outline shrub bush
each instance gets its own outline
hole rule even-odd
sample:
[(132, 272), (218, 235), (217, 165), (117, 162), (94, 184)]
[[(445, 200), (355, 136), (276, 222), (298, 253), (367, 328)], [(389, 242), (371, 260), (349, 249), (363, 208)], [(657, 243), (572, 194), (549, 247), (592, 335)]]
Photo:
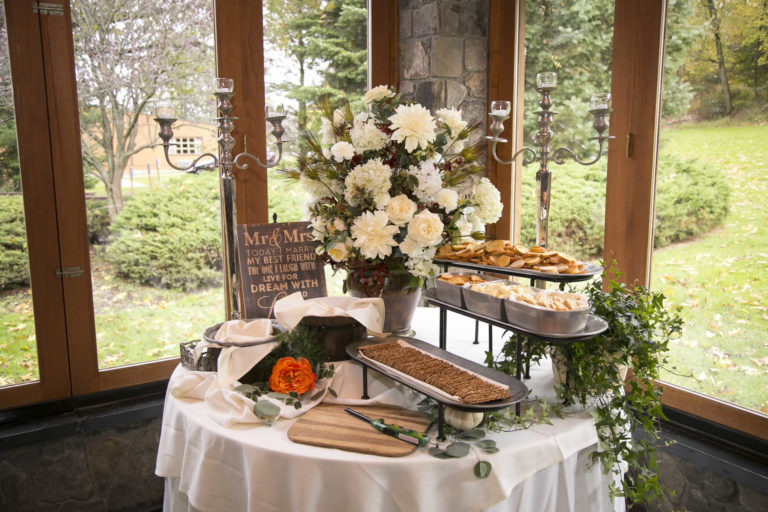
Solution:
[[(694, 159), (686, 159), (663, 153), (659, 160), (657, 182), (655, 236), (654, 245), (658, 248), (706, 233), (724, 221), (730, 206), (730, 191), (725, 176), (709, 165)], [(606, 183), (605, 162), (586, 168), (572, 162), (562, 166), (553, 166), (550, 219), (549, 224), (550, 247), (570, 253), (582, 259), (598, 258), (602, 257), (605, 210), (605, 187)], [(532, 165), (524, 170), (522, 190), (522, 215), (521, 236), (523, 243), (530, 244), (535, 243), (535, 171)]]
[(27, 242), (25, 226), (23, 200), (22, 195), (16, 196), (0, 196), (0, 291), (27, 286), (29, 285), (29, 273), (27, 251)]
[(101, 244), (106, 242), (110, 228), (110, 222), (107, 201), (91, 198), (86, 198), (86, 207), (88, 230), (89, 244)]
[(219, 283), (221, 279), (220, 207), (216, 172), (196, 176), (186, 176), (170, 180), (161, 187), (137, 195), (127, 201), (123, 209), (112, 225), (112, 242), (106, 250), (107, 260), (115, 266), (119, 275), (132, 281), (153, 286), (187, 290)]

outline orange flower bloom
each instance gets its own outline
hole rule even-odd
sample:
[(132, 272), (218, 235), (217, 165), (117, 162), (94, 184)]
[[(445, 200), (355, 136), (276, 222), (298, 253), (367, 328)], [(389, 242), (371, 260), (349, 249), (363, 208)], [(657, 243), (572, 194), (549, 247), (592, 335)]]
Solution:
[(273, 391), (287, 394), (292, 391), (296, 391), (300, 395), (314, 388), (317, 378), (309, 362), (306, 358), (299, 358), (299, 361), (291, 357), (285, 357), (278, 360), (273, 367), (269, 382), (270, 387)]

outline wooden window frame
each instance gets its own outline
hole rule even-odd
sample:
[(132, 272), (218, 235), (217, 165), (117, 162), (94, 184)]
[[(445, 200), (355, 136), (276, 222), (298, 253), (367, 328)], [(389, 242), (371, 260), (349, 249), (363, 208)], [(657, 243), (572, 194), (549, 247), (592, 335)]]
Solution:
[[(65, 1), (63, 16), (38, 15), (32, 11), (34, 0), (5, 2), (9, 44), (13, 69), (19, 148), (27, 223), (40, 381), (0, 387), (0, 410), (9, 408), (166, 380), (179, 362), (178, 357), (145, 362), (99, 370), (90, 273), (76, 278), (56, 278), (56, 270), (65, 267), (90, 268), (84, 196), (78, 109), (70, 5)], [(235, 79), (234, 115), (239, 118), (233, 133), (235, 154), (247, 150), (265, 161), (267, 142), (265, 119), (262, 0), (214, 0), (214, 33), (216, 48), (216, 74)], [(399, 78), (397, 2), (369, 0), (369, 81), (396, 86)], [(237, 191), (237, 219), (240, 224), (268, 222), (267, 171), (257, 166), (245, 170), (234, 169)]]
[[(622, 274), (618, 279), (627, 284), (649, 285), (653, 239), (654, 201), (658, 146), (667, 0), (616, 0), (615, 7), (612, 84), (613, 106), (610, 133), (617, 138), (608, 144), (606, 199), (606, 214), (604, 241), (604, 261), (615, 261)], [(522, 104), (522, 79), (524, 75), (524, 61), (520, 56), (524, 48), (525, 24), (524, 1), (490, 0), (489, 47), (489, 99), (513, 97)], [(664, 388), (663, 403), (667, 406), (761, 439), (768, 439), (768, 416), (752, 410), (664, 382), (659, 382)], [(519, 239), (519, 193), (511, 196), (510, 166), (501, 166), (489, 160), (490, 175), (502, 193), (506, 215), (496, 224), (495, 236)], [(513, 147), (518, 150), (522, 141), (516, 143), (499, 147), (499, 157), (509, 160)], [(518, 133), (522, 133), (522, 107), (511, 118), (517, 122)], [(508, 64), (517, 60), (516, 74)], [(514, 219), (509, 218), (507, 211), (514, 212)], [(631, 146), (628, 154), (627, 147), (628, 135)]]

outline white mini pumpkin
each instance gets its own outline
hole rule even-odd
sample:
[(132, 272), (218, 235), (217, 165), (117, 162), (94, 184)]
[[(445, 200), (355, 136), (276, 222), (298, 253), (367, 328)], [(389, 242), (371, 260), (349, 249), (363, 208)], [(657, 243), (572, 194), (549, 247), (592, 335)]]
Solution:
[(468, 430), (477, 426), (482, 422), (484, 415), (482, 412), (470, 412), (462, 411), (445, 406), (444, 417), (447, 424), (456, 429), (463, 431)]

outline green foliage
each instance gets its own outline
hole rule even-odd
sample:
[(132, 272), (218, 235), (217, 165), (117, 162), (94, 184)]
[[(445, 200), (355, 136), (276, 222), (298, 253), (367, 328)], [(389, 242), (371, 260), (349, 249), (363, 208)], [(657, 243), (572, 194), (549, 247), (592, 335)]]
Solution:
[[(678, 157), (664, 152), (659, 159), (657, 183), (655, 237), (655, 247), (659, 248), (704, 234), (722, 223), (728, 214), (730, 203), (730, 191), (725, 175), (719, 170), (698, 160)], [(599, 258), (602, 254), (605, 216), (605, 193), (606, 181), (605, 162), (586, 167), (573, 163), (553, 167), (551, 206), (549, 225), (550, 246), (584, 259)], [(522, 243), (530, 245), (535, 242), (535, 173), (531, 165), (523, 170), (521, 236)]]
[(27, 252), (27, 242), (25, 226), (23, 200), (22, 196), (0, 196), (0, 291), (21, 287), (29, 286), (29, 274)]
[[(554, 360), (563, 362), (567, 369), (566, 381), (556, 386), (558, 401), (590, 407), (600, 441), (598, 449), (591, 455), (593, 462), (599, 461), (605, 472), (623, 473), (620, 463), (628, 464), (630, 470), (621, 488), (611, 489), (615, 494), (624, 496), (634, 503), (645, 502), (661, 496), (655, 451), (658, 440), (658, 420), (663, 417), (660, 398), (662, 390), (652, 384), (659, 376), (662, 366), (666, 363), (669, 341), (680, 334), (682, 326), (678, 308), (666, 308), (664, 294), (640, 288), (630, 289), (613, 281), (605, 292), (600, 281), (592, 281), (585, 291), (592, 305), (592, 312), (606, 320), (610, 326), (606, 332), (588, 341), (550, 347)], [(514, 341), (508, 341), (504, 348), (504, 358), (492, 365), (495, 369), (514, 374), (515, 363)], [(522, 364), (536, 360), (546, 348), (544, 342), (526, 340)], [(629, 387), (625, 390), (624, 370), (627, 366), (633, 369)], [(647, 436), (642, 440), (631, 435), (641, 428)]]
[(655, 233), (654, 246), (657, 248), (688, 239), (709, 231), (723, 222), (729, 212), (731, 192), (723, 170), (697, 160), (687, 159), (671, 155), (664, 155), (660, 160), (660, 170), (657, 182)]
[(118, 275), (135, 282), (154, 286), (188, 290), (220, 282), (221, 257), (220, 216), (217, 176), (213, 173), (199, 176), (187, 176), (170, 180), (163, 186), (135, 196), (127, 202), (125, 207), (112, 225), (113, 241), (107, 249), (107, 259), (116, 267)]
[(106, 242), (109, 233), (111, 221), (109, 215), (107, 202), (94, 199), (86, 199), (86, 208), (88, 231), (89, 244), (101, 244)]
[[(12, 117), (13, 113), (10, 112), (11, 119), (0, 126), (0, 192), (17, 192), (21, 190), (16, 132), (16, 127)], [(0, 117), (5, 117), (2, 112), (0, 109)]]

